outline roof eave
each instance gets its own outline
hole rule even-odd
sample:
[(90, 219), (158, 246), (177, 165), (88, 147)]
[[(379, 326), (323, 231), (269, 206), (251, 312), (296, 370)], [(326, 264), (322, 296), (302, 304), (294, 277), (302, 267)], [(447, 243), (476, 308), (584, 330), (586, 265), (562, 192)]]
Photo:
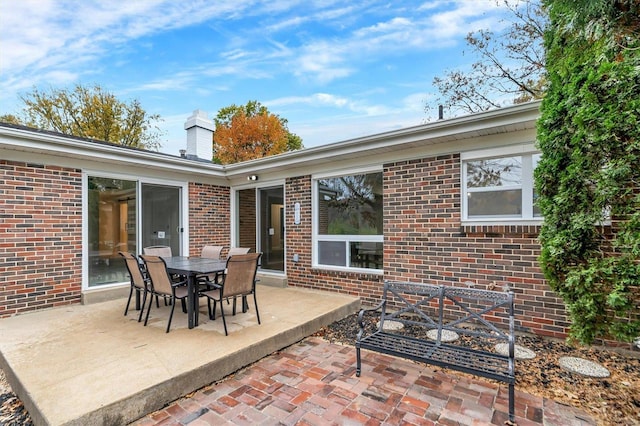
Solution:
[(318, 164), (332, 161), (336, 158), (360, 157), (365, 153), (370, 156), (387, 152), (414, 148), (417, 144), (426, 145), (442, 144), (453, 141), (476, 136), (480, 134), (485, 135), (504, 133), (510, 129), (533, 129), (538, 118), (540, 101), (527, 103), (449, 119), (353, 139), (257, 159), (224, 166), (229, 178), (252, 173), (274, 171), (304, 164)]

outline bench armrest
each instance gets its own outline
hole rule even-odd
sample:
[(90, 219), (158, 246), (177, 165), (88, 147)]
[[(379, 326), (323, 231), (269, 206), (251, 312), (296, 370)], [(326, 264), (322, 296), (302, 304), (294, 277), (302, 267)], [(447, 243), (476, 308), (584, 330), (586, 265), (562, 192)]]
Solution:
[(357, 335), (357, 341), (360, 341), (363, 336), (365, 331), (364, 326), (364, 317), (365, 313), (370, 312), (380, 311), (386, 304), (386, 300), (384, 300), (376, 306), (371, 308), (364, 308), (360, 310), (358, 316), (357, 320), (359, 328), (359, 331)]

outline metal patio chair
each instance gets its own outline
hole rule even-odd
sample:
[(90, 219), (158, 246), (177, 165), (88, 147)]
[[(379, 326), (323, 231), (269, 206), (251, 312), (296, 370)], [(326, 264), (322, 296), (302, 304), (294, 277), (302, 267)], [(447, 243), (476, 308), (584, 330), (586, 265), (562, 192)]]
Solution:
[(258, 309), (256, 293), (256, 276), (260, 258), (263, 253), (248, 253), (250, 254), (234, 255), (228, 258), (226, 268), (226, 273), (222, 278), (221, 283), (210, 283), (213, 289), (199, 292), (199, 295), (207, 298), (208, 311), (210, 320), (215, 320), (216, 306), (220, 301), (220, 309), (226, 336), (228, 333), (222, 300), (234, 299), (233, 311), (234, 315), (236, 307), (235, 303), (236, 297), (241, 296), (243, 305), (243, 312), (246, 312), (246, 307), (245, 298), (249, 295), (253, 295), (258, 324), (261, 323)]
[[(224, 246), (205, 245), (202, 249), (201, 253), (201, 257), (205, 258), (216, 259), (221, 259), (222, 250), (224, 249)], [(204, 286), (204, 290), (208, 290), (212, 289), (207, 283), (211, 282), (218, 283), (221, 273), (215, 273), (217, 274), (200, 276), (197, 278), (200, 285)]]
[(233, 256), (233, 255), (246, 254), (251, 250), (251, 248), (241, 247), (231, 247), (228, 252), (227, 254), (227, 258)]
[[(144, 255), (139, 256), (143, 259), (150, 281), (152, 294), (170, 299), (171, 310), (167, 326), (166, 332), (169, 332), (175, 307), (176, 300), (181, 300), (183, 313), (187, 311), (186, 306), (186, 300), (188, 296), (188, 290), (187, 281), (174, 282), (168, 272), (165, 261), (160, 256)], [(145, 320), (144, 325), (147, 325), (152, 303), (150, 301)]]
[(159, 246), (152, 246), (144, 247), (142, 252), (146, 255), (151, 255), (165, 257), (172, 257), (172, 251), (171, 247), (167, 246), (163, 246), (157, 245)]
[(150, 293), (150, 284), (148, 279), (145, 274), (137, 257), (131, 253), (119, 251), (118, 254), (123, 257), (130, 277), (130, 282), (131, 286), (129, 295), (124, 314), (126, 317), (130, 305), (131, 299), (135, 291), (139, 295), (143, 295), (138, 321), (139, 323), (142, 317), (148, 293)]

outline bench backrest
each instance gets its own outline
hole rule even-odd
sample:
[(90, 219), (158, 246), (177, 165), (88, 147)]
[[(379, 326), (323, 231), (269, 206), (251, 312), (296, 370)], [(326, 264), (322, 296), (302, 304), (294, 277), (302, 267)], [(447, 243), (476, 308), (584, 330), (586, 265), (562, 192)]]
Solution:
[(442, 333), (446, 330), (460, 334), (501, 341), (508, 341), (514, 330), (514, 298), (512, 290), (503, 292), (490, 290), (394, 281), (384, 281), (382, 313), (378, 330), (389, 329), (384, 325), (385, 321), (397, 321), (406, 326), (418, 326), (436, 330), (438, 343), (441, 343)]

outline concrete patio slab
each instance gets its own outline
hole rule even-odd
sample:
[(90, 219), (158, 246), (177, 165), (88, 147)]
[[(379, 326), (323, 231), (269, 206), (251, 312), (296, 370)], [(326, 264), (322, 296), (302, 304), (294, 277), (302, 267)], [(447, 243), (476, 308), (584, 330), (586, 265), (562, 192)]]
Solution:
[(221, 318), (210, 321), (206, 314), (206, 303), (201, 300), (199, 328), (187, 329), (187, 317), (177, 306), (170, 333), (165, 333), (170, 306), (153, 307), (147, 328), (137, 321), (137, 311), (131, 311), (127, 317), (123, 316), (126, 298), (88, 305), (73, 305), (7, 318), (0, 320), (0, 362), (10, 384), (29, 412), (36, 425), (49, 425), (126, 424), (160, 408), (181, 397), (257, 361), (310, 335), (323, 326), (345, 317), (359, 309), (360, 303), (358, 298), (332, 293), (295, 288), (281, 288), (258, 285), (258, 304), (262, 324), (258, 325), (252, 302), (248, 312), (226, 317), (230, 336), (225, 336)]

